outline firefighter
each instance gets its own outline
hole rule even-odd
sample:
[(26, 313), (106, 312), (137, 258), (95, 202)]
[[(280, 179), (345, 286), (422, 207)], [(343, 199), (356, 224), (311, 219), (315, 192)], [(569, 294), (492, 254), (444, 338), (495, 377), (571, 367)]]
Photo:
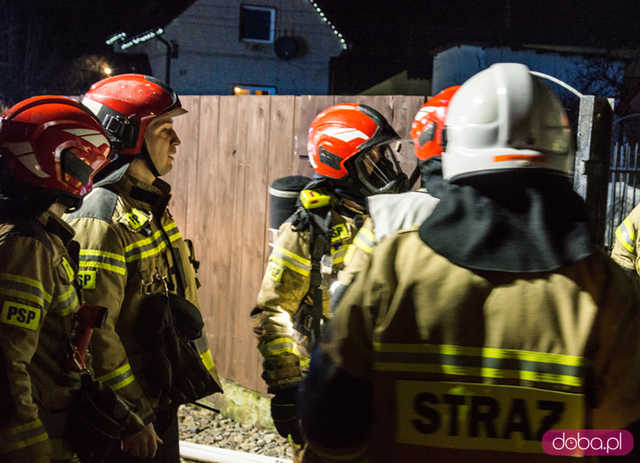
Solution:
[(195, 259), (167, 208), (171, 186), (159, 178), (170, 171), (180, 140), (173, 127), (172, 119), (186, 113), (174, 91), (153, 77), (137, 74), (123, 74), (99, 81), (84, 95), (83, 103), (97, 115), (111, 138), (116, 156), (102, 173), (80, 210), (66, 216), (81, 245), (79, 271), (87, 301), (108, 308), (109, 314), (104, 328), (95, 330), (92, 345), (94, 356), (93, 365), (97, 379), (104, 385), (111, 387), (136, 413), (141, 424), (140, 429), (123, 440), (122, 448), (109, 461), (152, 461), (178, 463), (179, 459), (177, 413), (179, 405), (221, 390), (211, 353), (208, 347), (198, 301)]
[(272, 251), (257, 300), (257, 307), (251, 312), (255, 322), (254, 331), (258, 339), (258, 348), (263, 357), (263, 377), (274, 396), (271, 401), (271, 413), (278, 432), (298, 444), (303, 443), (295, 413), (295, 392), (307, 367), (310, 347), (318, 337), (321, 323), (329, 314), (329, 287), (344, 264), (345, 254), (365, 216), (365, 197), (373, 194), (406, 190), (408, 182), (407, 177), (402, 173), (391, 145), (399, 139), (396, 132), (379, 112), (365, 105), (351, 104), (340, 104), (324, 109), (311, 123), (308, 134), (308, 148), (309, 158), (317, 179), (300, 192), (301, 207), (290, 219), (282, 224)]
[(77, 243), (73, 241), (73, 230), (60, 218), (66, 209), (78, 207), (86, 193), (91, 190), (94, 173), (106, 163), (110, 144), (99, 121), (83, 106), (71, 99), (57, 96), (38, 96), (23, 101), (6, 110), (0, 119), (0, 276), (0, 412), (0, 461), (7, 463), (44, 463), (52, 461), (77, 461), (67, 438), (64, 424), (74, 396), (81, 386), (80, 372), (69, 368), (70, 347), (80, 304), (80, 296), (74, 283), (77, 271)]
[(460, 86), (453, 86), (442, 91), (425, 102), (414, 117), (410, 131), (421, 177), (421, 186), (418, 190), (399, 194), (383, 194), (367, 197), (369, 215), (355, 237), (346, 260), (347, 264), (340, 274), (340, 279), (331, 287), (331, 306), (335, 307), (350, 283), (360, 270), (366, 266), (373, 248), (382, 240), (400, 229), (420, 224), (431, 213), (445, 189), (445, 183), (442, 177), (441, 155), (442, 151), (444, 122), (447, 108), (450, 100)]
[(631, 212), (616, 229), (614, 247), (611, 254), (612, 259), (630, 274), (637, 275), (640, 271), (640, 261), (637, 255), (638, 241), (640, 238), (638, 231), (638, 225), (640, 222), (640, 206), (636, 206)]
[(548, 429), (622, 428), (640, 416), (637, 360), (640, 298), (637, 288), (619, 267), (590, 242), (585, 202), (571, 189), (570, 178), (573, 163), (572, 136), (563, 107), (548, 87), (522, 64), (498, 63), (470, 78), (452, 98), (446, 119), (447, 144), (442, 155), (444, 178), (452, 183), (430, 216), (421, 225), (395, 234), (375, 247), (369, 264), (358, 276), (339, 303), (326, 340), (315, 350), (299, 401), (302, 426), (311, 448), (327, 460), (412, 461), (556, 461), (542, 451), (541, 438)]

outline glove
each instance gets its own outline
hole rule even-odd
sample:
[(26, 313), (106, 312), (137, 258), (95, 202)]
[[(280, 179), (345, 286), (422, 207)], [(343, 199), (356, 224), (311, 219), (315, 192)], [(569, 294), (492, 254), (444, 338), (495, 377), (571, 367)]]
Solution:
[(300, 445), (304, 443), (302, 431), (296, 413), (296, 405), (297, 385), (278, 391), (271, 400), (271, 413), (274, 424), (279, 434), (287, 439), (290, 435), (294, 443)]

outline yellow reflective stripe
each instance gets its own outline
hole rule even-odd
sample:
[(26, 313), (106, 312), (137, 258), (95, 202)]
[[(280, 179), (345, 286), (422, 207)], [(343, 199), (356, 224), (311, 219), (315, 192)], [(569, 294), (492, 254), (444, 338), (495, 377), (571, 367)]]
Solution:
[[(180, 233), (178, 229), (177, 231), (177, 225), (175, 222), (171, 222), (171, 223), (165, 226), (163, 226), (163, 228), (169, 237), (170, 242), (174, 242), (182, 238), (182, 237)], [(171, 231), (174, 230), (176, 231)]]
[(134, 381), (135, 377), (132, 374), (121, 381), (114, 384), (110, 386), (113, 391), (116, 391), (121, 389), (125, 387)]
[(125, 363), (125, 364), (107, 374), (96, 379), (104, 385), (109, 386), (112, 390), (116, 391), (125, 387), (134, 381), (135, 378), (132, 371), (129, 363)]
[(635, 251), (635, 240), (636, 236), (635, 231), (631, 223), (627, 217), (619, 226), (616, 231), (616, 236), (618, 240), (626, 250), (632, 253), (636, 252)]
[(311, 267), (311, 261), (298, 255), (297, 255), (290, 251), (286, 249), (279, 247), (275, 246), (277, 247), (274, 247), (274, 251), (276, 251), (281, 254), (294, 260), (304, 265), (305, 266)]
[(125, 363), (120, 367), (102, 376), (97, 378), (97, 381), (101, 382), (105, 382), (122, 374), (126, 372), (131, 370), (130, 364), (129, 363)]
[(211, 353), (209, 349), (205, 350), (207, 351), (200, 353), (200, 357), (203, 363), (207, 370), (212, 370), (215, 366)]
[(342, 264), (345, 260), (347, 251), (349, 247), (349, 245), (344, 245), (336, 249), (331, 248), (331, 255), (333, 256), (332, 265)]
[(59, 307), (58, 313), (64, 317), (70, 314), (73, 310), (77, 304), (78, 300), (76, 291), (74, 286), (69, 286), (69, 288), (63, 293), (57, 296), (56, 299), (58, 301)]
[(11, 281), (24, 284), (32, 287), (37, 289), (42, 294), (44, 299), (48, 302), (52, 302), (52, 295), (46, 292), (41, 282), (37, 280), (26, 277), (19, 275), (7, 273), (0, 273), (0, 280), (4, 279), (5, 280)]
[(11, 434), (14, 434), (26, 431), (37, 428), (42, 426), (42, 421), (38, 418), (34, 420), (25, 424), (9, 428)]
[(81, 269), (96, 268), (105, 269), (121, 275), (126, 275), (126, 269), (121, 267), (109, 264), (103, 262), (93, 261), (81, 261), (80, 266)]
[(26, 300), (33, 303), (37, 304), (37, 308), (43, 308), (45, 307), (43, 298), (27, 292), (19, 290), (13, 289), (4, 288), (0, 288), (0, 295), (22, 299)]
[(90, 249), (80, 249), (80, 256), (96, 256), (105, 257), (125, 263), (125, 259), (123, 255), (105, 251)]
[(297, 266), (294, 264), (281, 258), (271, 257), (271, 260), (281, 265), (290, 269), (291, 270), (304, 276), (309, 276), (310, 272), (310, 270), (306, 270)]
[(451, 355), (462, 355), (491, 358), (524, 360), (536, 362), (554, 363), (562, 365), (575, 366), (582, 366), (586, 363), (584, 357), (563, 354), (551, 353), (547, 353), (532, 351), (486, 347), (475, 347), (450, 345), (387, 343), (373, 342), (374, 351), (381, 352), (412, 353), (440, 354)]
[(299, 354), (297, 347), (293, 339), (286, 337), (281, 337), (260, 345), (259, 349), (264, 356), (275, 356), (280, 355), (284, 353), (289, 353), (297, 355)]
[(0, 450), (4, 453), (16, 450), (30, 446), (48, 439), (48, 435), (42, 424), (41, 419), (37, 419), (22, 425), (9, 428), (8, 433), (9, 441), (0, 445)]
[(146, 238), (127, 245), (124, 249), (125, 254), (130, 251), (134, 250), (135, 248), (139, 248), (150, 244), (156, 240), (162, 234), (162, 230), (158, 230), (151, 236)]
[(353, 244), (358, 248), (362, 250), (368, 254), (371, 254), (373, 250), (371, 245), (369, 244), (361, 238), (360, 234), (358, 234), (355, 238)]
[(571, 386), (579, 387), (583, 385), (583, 380), (579, 377), (538, 372), (523, 370), (506, 370), (493, 368), (471, 367), (465, 367), (453, 365), (435, 364), (412, 364), (381, 362), (374, 362), (374, 369), (378, 371), (412, 372), (419, 373), (439, 373), (451, 375), (470, 376), (475, 376), (487, 378), (512, 379), (517, 379), (535, 382), (542, 382), (560, 384)]
[(352, 244), (350, 244), (344, 258), (345, 265), (349, 265), (356, 251), (356, 246)]

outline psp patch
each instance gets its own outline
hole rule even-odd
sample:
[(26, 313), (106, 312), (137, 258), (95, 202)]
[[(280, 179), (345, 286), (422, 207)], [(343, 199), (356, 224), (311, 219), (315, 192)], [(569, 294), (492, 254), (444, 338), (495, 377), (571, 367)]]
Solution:
[(91, 289), (95, 289), (96, 285), (96, 270), (82, 270), (78, 272), (78, 277), (82, 288), (87, 290)]
[(282, 279), (283, 274), (284, 270), (284, 267), (274, 262), (270, 262), (267, 268), (267, 273), (272, 281), (276, 282), (280, 282)]
[(346, 224), (337, 224), (332, 227), (331, 236), (331, 242), (342, 241), (348, 239), (351, 235), (351, 234)]
[(132, 211), (125, 214), (125, 218), (128, 224), (133, 231), (137, 231), (146, 225), (149, 221), (149, 217), (141, 211), (133, 207)]
[(39, 325), (42, 313), (41, 309), (16, 302), (12, 301), (5, 301), (0, 312), (0, 322), (16, 326), (34, 331), (36, 331)]

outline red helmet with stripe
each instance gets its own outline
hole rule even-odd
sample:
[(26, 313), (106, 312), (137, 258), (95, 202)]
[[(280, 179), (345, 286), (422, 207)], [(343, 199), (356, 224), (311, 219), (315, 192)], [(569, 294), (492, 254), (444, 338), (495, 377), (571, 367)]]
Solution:
[(139, 154), (142, 150), (144, 139), (144, 134), (151, 121), (160, 116), (177, 116), (187, 112), (181, 105), (179, 98), (173, 90), (161, 81), (151, 76), (139, 74), (121, 74), (104, 79), (93, 84), (84, 96), (82, 102), (86, 106), (98, 117), (114, 145), (114, 149), (119, 154)]
[(61, 192), (75, 198), (82, 197), (91, 190), (93, 178), (96, 172), (106, 165), (110, 149), (110, 143), (99, 121), (89, 110), (79, 103), (67, 97), (45, 95), (30, 98), (16, 104), (3, 113), (0, 119), (0, 156), (6, 169), (12, 178), (22, 183), (43, 189)]
[(443, 135), (445, 124), (445, 120), (450, 100), (461, 86), (452, 86), (440, 92), (425, 102), (416, 114), (411, 126), (410, 135), (414, 143), (415, 154), (420, 161), (425, 161), (431, 158), (442, 154), (444, 145)]
[(356, 186), (363, 195), (397, 191), (406, 188), (407, 180), (401, 169), (393, 151), (388, 143), (399, 139), (398, 134), (378, 111), (366, 105), (346, 103), (329, 107), (316, 116), (310, 126), (308, 133), (308, 153), (310, 162), (317, 175), (333, 179)]

